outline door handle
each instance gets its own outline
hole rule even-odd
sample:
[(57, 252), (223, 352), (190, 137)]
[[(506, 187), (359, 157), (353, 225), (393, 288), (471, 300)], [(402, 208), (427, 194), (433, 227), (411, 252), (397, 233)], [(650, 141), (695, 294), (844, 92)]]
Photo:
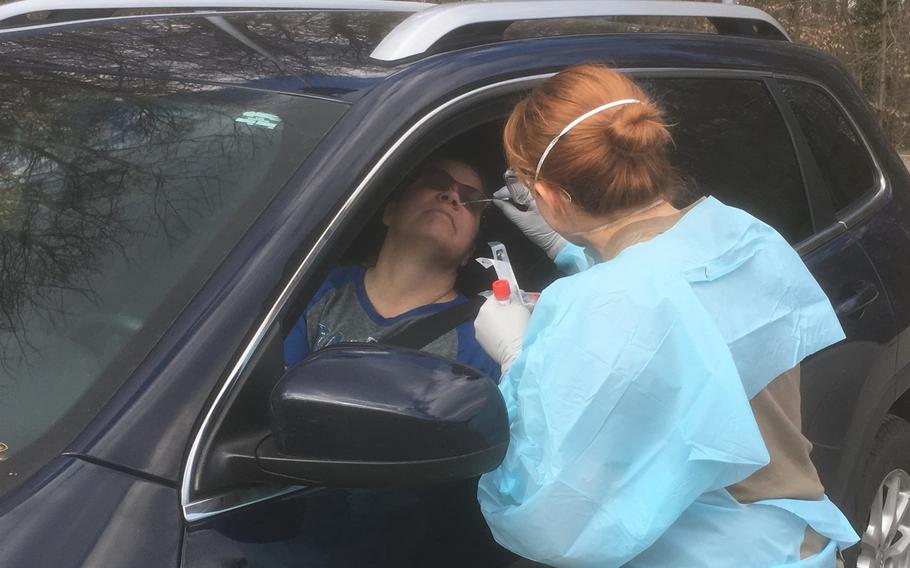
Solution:
[(874, 284), (866, 281), (861, 281), (858, 286), (858, 290), (853, 295), (839, 303), (835, 309), (838, 316), (848, 317), (862, 313), (862, 311), (878, 299), (880, 294), (878, 287)]

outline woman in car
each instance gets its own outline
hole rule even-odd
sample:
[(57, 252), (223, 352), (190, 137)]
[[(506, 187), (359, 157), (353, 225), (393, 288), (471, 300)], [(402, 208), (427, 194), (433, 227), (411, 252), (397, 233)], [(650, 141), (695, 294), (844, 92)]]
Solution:
[[(856, 542), (856, 534), (836, 506), (827, 499), (809, 455), (811, 445), (800, 432), (799, 367), (803, 359), (845, 337), (829, 301), (794, 250), (776, 231), (748, 214), (707, 196), (680, 210), (674, 206), (677, 186), (667, 155), (671, 139), (658, 107), (628, 78), (605, 67), (582, 64), (546, 80), (512, 110), (503, 138), (513, 177), (507, 177), (512, 202), (496, 204), (563, 268), (578, 272), (545, 288), (531, 317), (519, 303), (486, 302), (475, 323), (478, 341), (504, 367), (501, 388), (510, 415), (511, 442), (502, 466), (480, 479), (480, 505), (497, 541), (520, 555), (554, 566), (722, 566), (726, 567), (835, 566), (837, 550)], [(532, 207), (523, 212), (512, 205), (525, 199)]]
[[(466, 298), (454, 289), (458, 271), (468, 260), (478, 235), (483, 209), (488, 201), (478, 169), (462, 160), (440, 153), (421, 167), (419, 175), (383, 211), (382, 222), (387, 228), (375, 262), (370, 266), (339, 266), (332, 271), (311, 299), (284, 342), (285, 364), (288, 369), (299, 363), (310, 353), (326, 347), (347, 342), (366, 342), (385, 343), (419, 321), (466, 304)], [(500, 377), (499, 366), (480, 348), (474, 336), (468, 309), (462, 323), (446, 328), (426, 328), (421, 349), (475, 367), (494, 379)]]

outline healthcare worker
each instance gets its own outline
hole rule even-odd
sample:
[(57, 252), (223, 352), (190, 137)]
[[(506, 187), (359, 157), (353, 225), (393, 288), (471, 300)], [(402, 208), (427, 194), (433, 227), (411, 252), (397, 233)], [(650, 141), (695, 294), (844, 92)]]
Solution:
[[(511, 200), (496, 203), (514, 223), (572, 274), (546, 287), (531, 315), (519, 302), (487, 301), (474, 324), (479, 342), (503, 367), (502, 392), (509, 412), (511, 441), (502, 465), (480, 479), (478, 499), (496, 541), (518, 554), (555, 567), (835, 567), (839, 550), (855, 543), (858, 537), (837, 507), (826, 496), (809, 456), (811, 446), (800, 431), (799, 367), (803, 359), (845, 337), (828, 299), (789, 244), (770, 226), (709, 196), (681, 210), (673, 207), (674, 177), (666, 152), (671, 139), (656, 105), (628, 78), (603, 66), (581, 64), (546, 80), (514, 108), (505, 128), (504, 145), (513, 174), (507, 178)], [(532, 207), (524, 212), (513, 205), (524, 201)]]

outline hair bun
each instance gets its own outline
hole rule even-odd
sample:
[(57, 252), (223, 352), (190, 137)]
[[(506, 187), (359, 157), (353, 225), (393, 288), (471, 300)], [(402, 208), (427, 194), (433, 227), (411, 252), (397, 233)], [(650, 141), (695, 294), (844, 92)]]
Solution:
[(614, 113), (605, 113), (601, 120), (607, 140), (613, 150), (625, 155), (631, 155), (649, 152), (660, 148), (670, 141), (669, 133), (662, 123), (660, 112), (651, 103), (644, 102), (625, 105), (621, 107)]
[[(671, 198), (677, 188), (676, 176), (667, 149), (672, 140), (659, 107), (642, 89), (626, 76), (603, 65), (579, 64), (568, 68), (541, 83), (513, 109), (503, 131), (504, 146), (509, 165), (522, 176), (530, 178), (535, 175), (541, 180), (564, 189), (578, 208), (594, 215), (606, 215), (627, 207), (642, 206), (655, 201), (658, 197)], [(565, 136), (554, 141), (554, 137), (579, 117), (612, 101), (634, 99), (641, 102), (619, 105), (598, 111), (577, 123)], [(542, 166), (538, 165), (549, 147), (549, 152)]]

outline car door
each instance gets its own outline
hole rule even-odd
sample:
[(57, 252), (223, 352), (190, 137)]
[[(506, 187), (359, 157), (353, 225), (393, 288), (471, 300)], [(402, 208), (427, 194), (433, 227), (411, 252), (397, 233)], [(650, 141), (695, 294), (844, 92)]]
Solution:
[[(833, 383), (826, 389), (812, 390), (814, 409), (808, 421), (810, 435), (816, 445), (814, 460), (828, 476), (827, 483), (832, 493), (840, 496), (845, 504), (858, 497), (860, 490), (857, 477), (871, 450), (871, 440), (896, 397), (893, 380), (898, 365), (896, 337), (897, 325), (890, 292), (902, 292), (884, 287), (878, 271), (866, 267), (873, 264), (869, 251), (906, 250), (907, 237), (904, 231), (895, 231), (894, 206), (886, 196), (885, 178), (855, 122), (832, 92), (821, 83), (800, 77), (781, 77), (775, 81), (798, 126), (797, 138), (801, 139), (803, 159), (816, 183), (830, 199), (841, 234), (807, 257), (817, 265), (816, 275), (828, 292), (847, 334), (848, 341), (836, 348), (844, 356), (824, 354), (816, 359), (818, 380)], [(857, 510), (851, 506), (849, 512), (857, 523)]]
[[(249, 482), (256, 479), (256, 465), (243, 456), (237, 445), (249, 440), (261, 440), (268, 432), (268, 400), (270, 391), (284, 371), (282, 346), (285, 334), (280, 319), (269, 329), (247, 371), (238, 380), (236, 391), (226, 396), (223, 414), (213, 419), (213, 436), (201, 444), (199, 463), (190, 482), (199, 496), (185, 511), (187, 522), (181, 565), (192, 568), (213, 566), (391, 566), (511, 566), (528, 564), (496, 544), (480, 512), (476, 496), (477, 478), (431, 485), (382, 488), (272, 486), (266, 478), (260, 486)], [(302, 290), (316, 290), (325, 272), (312, 269), (297, 286)], [(393, 179), (402, 174), (402, 168), (391, 166), (378, 176)], [(424, 156), (401, 155), (397, 163), (414, 165)], [(288, 306), (288, 323), (295, 322), (300, 311)], [(334, 266), (342, 257), (336, 246), (336, 254), (330, 254), (327, 263)], [(356, 232), (364, 227), (359, 221), (352, 221), (349, 230)], [(424, 139), (422, 147), (435, 144)], [(376, 186), (389, 186), (377, 181)]]
[(244, 457), (268, 432), (268, 403), (270, 390), (283, 372), (283, 336), (277, 325), (270, 332), (257, 358), (251, 363), (249, 373), (241, 377), (238, 392), (226, 403), (227, 409), (200, 460), (193, 483), (204, 496), (185, 512), (188, 519), (183, 546), (182, 567), (264, 566), (352, 566), (510, 566), (517, 558), (494, 543), (476, 501), (476, 479), (413, 487), (371, 488), (280, 486), (262, 478), (262, 485), (248, 483), (257, 477), (257, 466)]
[[(676, 72), (640, 74), (641, 83), (665, 106), (676, 144), (674, 161), (688, 184), (691, 198), (701, 194), (714, 195), (726, 203), (746, 209), (776, 228), (805, 255), (808, 265), (843, 314), (856, 317), (856, 326), (845, 324), (850, 340), (822, 354), (841, 364), (865, 364), (877, 353), (857, 353), (853, 346), (863, 347), (865, 325), (889, 311), (881, 296), (857, 303), (854, 283), (867, 281), (881, 288), (874, 270), (851, 234), (844, 232), (839, 224), (832, 230), (823, 205), (806, 181), (805, 166), (795, 148), (793, 125), (783, 117), (766, 77), (742, 72)], [(477, 508), (474, 480), (423, 488), (369, 489), (259, 486), (238, 501), (220, 501), (215, 496), (204, 508), (188, 510), (183, 566), (393, 566), (451, 565), (508, 566), (522, 562), (494, 545)], [(255, 368), (273, 367), (259, 388), (265, 392), (281, 372), (280, 329), (270, 330), (274, 354), (262, 355)], [(813, 366), (814, 359), (807, 364), (805, 384), (819, 387), (807, 390), (806, 401), (813, 401), (813, 393), (826, 394), (835, 381)], [(264, 410), (239, 406), (247, 416)]]
[(187, 567), (260, 566), (343, 567), (390, 566), (509, 566), (515, 557), (494, 544), (476, 505), (476, 480), (421, 488), (375, 489), (309, 488), (194, 524), (187, 530), (182, 565)]
[(774, 79), (753, 72), (676, 72), (649, 73), (641, 78), (644, 85), (663, 105), (674, 141), (673, 159), (692, 195), (714, 195), (724, 203), (744, 209), (777, 229), (798, 251), (834, 306), (848, 338), (803, 362), (802, 399), (804, 431), (814, 446), (812, 456), (826, 489), (835, 501), (842, 504), (848, 497), (842, 470), (850, 460), (844, 450), (848, 432), (863, 420), (863, 411), (856, 405), (861, 390), (883, 389), (881, 379), (893, 371), (894, 352), (889, 345), (894, 325), (889, 302), (875, 268), (860, 245), (861, 227), (849, 230), (838, 222), (830, 191), (821, 180), (809, 146), (798, 122)]

